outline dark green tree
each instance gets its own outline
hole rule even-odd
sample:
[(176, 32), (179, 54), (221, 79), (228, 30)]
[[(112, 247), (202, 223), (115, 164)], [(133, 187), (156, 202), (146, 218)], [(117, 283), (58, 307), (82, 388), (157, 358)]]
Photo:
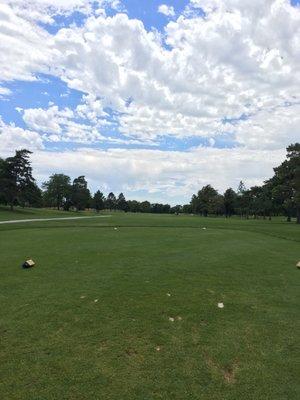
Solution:
[(59, 211), (62, 206), (63, 208), (66, 203), (69, 203), (71, 194), (71, 180), (69, 176), (62, 174), (54, 174), (50, 176), (48, 181), (43, 183), (42, 187), (45, 191), (44, 196), (45, 202), (47, 205), (56, 206)]
[(229, 188), (225, 191), (224, 196), (224, 209), (226, 218), (231, 216), (234, 215), (236, 206), (237, 198), (237, 196), (235, 192), (232, 188)]
[(100, 191), (98, 190), (94, 195), (92, 204), (96, 211), (99, 212), (99, 211), (104, 209), (105, 207), (105, 198), (104, 194)]
[(35, 182), (29, 182), (24, 189), (21, 194), (19, 200), (20, 205), (23, 207), (27, 206), (36, 207), (42, 207), (43, 203), (42, 191), (41, 190), (37, 185)]
[(15, 151), (15, 156), (7, 158), (6, 160), (1, 160), (0, 166), (1, 170), (0, 174), (1, 178), (0, 186), (1, 186), (0, 191), (6, 203), (10, 205), (11, 210), (13, 210), (14, 205), (19, 203), (26, 190), (28, 190), (29, 186), (33, 185), (35, 181), (32, 175), (32, 169), (31, 164), (29, 158), (31, 153), (29, 150), (23, 149)]
[(134, 213), (139, 212), (141, 211), (141, 207), (139, 202), (135, 200), (130, 200), (128, 201), (129, 211)]
[(192, 213), (192, 209), (191, 204), (186, 204), (182, 206), (182, 212), (186, 214), (190, 214)]
[[(191, 202), (191, 206), (194, 213), (199, 214), (199, 213), (206, 217), (207, 217), (209, 213), (216, 213), (217, 196), (219, 196), (217, 191), (210, 185), (206, 185), (199, 191), (198, 191), (197, 195), (193, 195)], [(220, 202), (220, 200), (217, 201)]]
[(176, 205), (172, 207), (171, 206), (170, 213), (178, 215), (180, 213), (182, 213), (182, 206), (180, 205)]
[(224, 198), (222, 195), (218, 194), (215, 196), (213, 196), (210, 202), (209, 214), (210, 213), (218, 216), (223, 215), (224, 215), (225, 211), (224, 202)]
[(126, 212), (129, 210), (129, 207), (127, 202), (123, 193), (120, 193), (116, 202), (116, 206), (118, 210), (120, 210)]
[(71, 202), (74, 207), (75, 207), (77, 211), (84, 210), (84, 209), (89, 207), (91, 202), (91, 195), (89, 190), (87, 186), (88, 185), (85, 176), (79, 176), (73, 180), (73, 182), (71, 190)]
[(300, 143), (296, 143), (290, 145), (287, 149), (287, 158), (281, 165), (274, 169), (274, 175), (267, 183), (271, 189), (275, 205), (285, 213), (289, 222), (292, 216), (296, 216), (297, 223), (300, 223)]
[(140, 212), (145, 213), (150, 213), (151, 211), (151, 205), (149, 201), (144, 201), (140, 203)]
[(108, 196), (107, 195), (106, 203), (105, 205), (107, 209), (112, 210), (116, 209), (117, 201), (115, 196), (113, 192), (110, 192)]
[(241, 217), (246, 216), (244, 217), (249, 218), (249, 216), (251, 205), (251, 197), (249, 192), (246, 188), (245, 184), (241, 180), (240, 182), (237, 191), (237, 209), (238, 215), (239, 213)]
[(6, 204), (6, 201), (4, 189), (4, 183), (6, 167), (6, 163), (4, 159), (0, 158), (0, 204)]

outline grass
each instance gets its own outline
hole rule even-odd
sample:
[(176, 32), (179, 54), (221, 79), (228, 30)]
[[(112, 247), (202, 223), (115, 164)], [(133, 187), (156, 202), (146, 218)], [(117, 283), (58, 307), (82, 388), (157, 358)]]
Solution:
[[(0, 398), (12, 400), (84, 399), (153, 400), (211, 399), (216, 400), (257, 399), (288, 400), (300, 398), (299, 372), (299, 272), (295, 265), (299, 258), (300, 228), (279, 219), (271, 221), (212, 218), (208, 219), (190, 216), (114, 214), (110, 218), (41, 222), (0, 226), (0, 361)], [(21, 270), (20, 265), (26, 258), (33, 258), (38, 265), (30, 270)], [(36, 217), (56, 216), (57, 212), (30, 210)], [(16, 219), (16, 215), (2, 209), (0, 219)], [(224, 310), (217, 307), (217, 302), (224, 302)]]
[[(27, 208), (15, 207), (14, 211), (11, 212), (8, 207), (4, 206), (0, 206), (0, 221), (15, 219), (13, 220), (23, 219), (46, 218), (53, 217), (59, 217), (78, 216), (78, 213), (73, 211), (65, 212), (67, 211), (60, 211), (53, 209), (43, 209)], [(87, 212), (83, 213), (81, 211), (80, 215), (88, 214)]]

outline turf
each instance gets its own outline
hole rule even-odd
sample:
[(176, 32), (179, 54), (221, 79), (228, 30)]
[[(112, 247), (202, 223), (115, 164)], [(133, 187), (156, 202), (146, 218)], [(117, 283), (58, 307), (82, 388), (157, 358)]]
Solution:
[[(0, 398), (12, 400), (85, 399), (143, 400), (222, 399), (267, 399), (300, 399), (299, 372), (299, 273), (295, 265), (300, 258), (300, 228), (279, 218), (272, 221), (210, 218), (112, 213), (112, 217), (99, 219), (40, 222), (0, 226), (0, 342)], [(30, 270), (20, 269), (20, 263), (27, 258), (33, 258), (38, 265)], [(15, 219), (15, 215), (2, 210), (0, 219)], [(34, 215), (42, 217), (57, 213), (31, 210)], [(224, 302), (224, 309), (217, 308), (218, 302)]]

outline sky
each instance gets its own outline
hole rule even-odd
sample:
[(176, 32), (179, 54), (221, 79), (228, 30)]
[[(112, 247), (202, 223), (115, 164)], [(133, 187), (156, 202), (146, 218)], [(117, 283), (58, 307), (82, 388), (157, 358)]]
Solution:
[(188, 203), (192, 195), (206, 184), (211, 184), (222, 193), (229, 187), (236, 189), (241, 179), (249, 187), (260, 184), (272, 175), (273, 169), (284, 160), (287, 145), (300, 140), (300, 0), (21, 0), (0, 0), (0, 157), (11, 156), (16, 149), (27, 148), (34, 152), (31, 157), (35, 176), (40, 185), (53, 173), (66, 173), (73, 178), (84, 174), (92, 191), (123, 193), (129, 199), (157, 201), (173, 204)]

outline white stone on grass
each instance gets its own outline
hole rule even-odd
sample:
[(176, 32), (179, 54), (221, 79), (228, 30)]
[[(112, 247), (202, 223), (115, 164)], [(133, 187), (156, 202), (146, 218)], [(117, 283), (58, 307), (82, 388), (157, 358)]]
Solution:
[(218, 308), (224, 308), (224, 304), (221, 302), (219, 303), (218, 304)]
[(173, 317), (169, 317), (169, 321), (172, 322), (176, 321), (175, 320)]

